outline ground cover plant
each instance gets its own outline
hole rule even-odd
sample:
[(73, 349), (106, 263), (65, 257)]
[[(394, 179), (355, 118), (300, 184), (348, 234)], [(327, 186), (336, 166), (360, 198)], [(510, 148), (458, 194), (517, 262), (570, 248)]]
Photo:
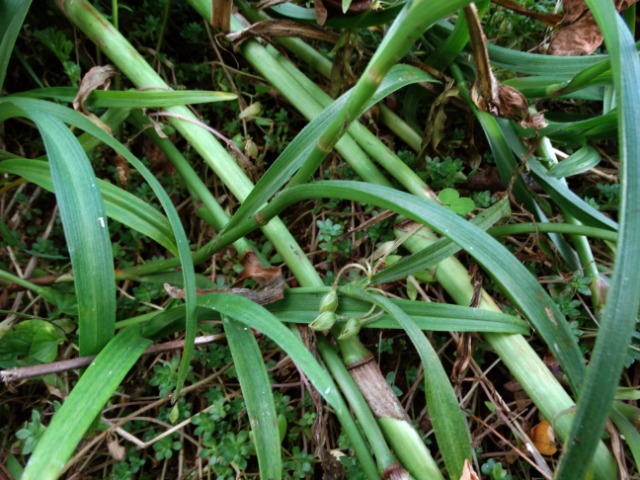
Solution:
[(39, 3), (11, 0), (0, 5), (0, 175), (0, 263), (1, 473), (9, 478), (489, 478), (639, 478), (637, 311), (640, 304), (638, 117), (640, 67), (634, 36), (635, 2), (482, 2), (454, 1), (269, 3), (149, 0), (135, 3), (67, 0)]

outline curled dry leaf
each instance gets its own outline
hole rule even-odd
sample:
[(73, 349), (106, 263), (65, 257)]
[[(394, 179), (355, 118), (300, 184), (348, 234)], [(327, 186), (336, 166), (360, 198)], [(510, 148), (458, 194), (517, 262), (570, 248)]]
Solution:
[(312, 25), (307, 25), (291, 20), (265, 20), (256, 23), (240, 31), (231, 33), (226, 36), (237, 45), (253, 37), (261, 37), (265, 38), (274, 37), (294, 37), (321, 41), (333, 44), (337, 43), (339, 36), (333, 33)]
[[(549, 54), (559, 56), (572, 56), (587, 55), (593, 53), (601, 44), (603, 40), (600, 30), (593, 16), (589, 10), (584, 0), (563, 0), (563, 7), (564, 13), (563, 22), (563, 26), (555, 32), (551, 39), (548, 51)], [(633, 4), (638, 0), (616, 0), (616, 9), (621, 12)]]
[(281, 268), (279, 266), (271, 267), (264, 267), (253, 251), (248, 251), (242, 259), (243, 269), (236, 282), (236, 285), (247, 279), (253, 279), (262, 287), (271, 284), (281, 278), (282, 276)]
[(470, 461), (467, 458), (464, 463), (462, 474), (460, 478), (460, 480), (480, 480), (479, 476), (478, 476), (471, 465)]
[(113, 459), (117, 461), (122, 461), (125, 457), (125, 448), (120, 444), (116, 438), (112, 438), (107, 441), (108, 450)]
[(105, 90), (109, 88), (111, 82), (111, 78), (117, 74), (116, 68), (112, 65), (92, 67), (83, 77), (77, 94), (73, 101), (73, 108), (86, 114), (86, 110), (84, 104), (89, 95), (96, 89), (101, 88)]
[(450, 101), (459, 98), (459, 90), (451, 83), (446, 86), (444, 91), (439, 95), (431, 105), (423, 136), (421, 148), (421, 156), (429, 146), (436, 152), (438, 152), (438, 146), (445, 137), (446, 123), (447, 116), (446, 111), (446, 107)]
[(491, 69), (485, 37), (475, 5), (471, 3), (463, 9), (469, 30), (470, 38), (477, 70), (477, 78), (471, 92), (472, 99), (479, 108), (489, 113), (519, 122), (525, 128), (533, 127), (538, 128), (546, 126), (541, 116), (531, 115), (528, 109), (528, 103), (524, 95), (516, 89), (501, 84), (495, 77)]
[(537, 450), (543, 455), (551, 456), (555, 454), (558, 450), (555, 443), (555, 435), (552, 427), (545, 419), (532, 428), (530, 436)]
[(118, 74), (117, 69), (112, 65), (92, 67), (84, 76), (81, 81), (78, 92), (73, 101), (73, 105), (74, 109), (87, 116), (90, 120), (110, 134), (112, 133), (110, 128), (95, 115), (87, 110), (85, 106), (86, 100), (94, 90), (101, 88), (105, 90), (109, 88), (111, 82), (111, 78)]

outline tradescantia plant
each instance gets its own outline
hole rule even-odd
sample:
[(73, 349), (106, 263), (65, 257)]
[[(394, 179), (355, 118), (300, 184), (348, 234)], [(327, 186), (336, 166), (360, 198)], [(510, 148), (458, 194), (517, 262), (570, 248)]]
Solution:
[[(482, 60), (467, 1), (414, 1), (328, 22), (342, 29), (376, 23), (390, 25), (355, 85), (335, 101), (276, 50), (249, 39), (237, 52), (310, 121), (254, 185), (207, 127), (183, 104), (234, 99), (233, 95), (211, 92), (167, 92), (165, 82), (117, 29), (85, 0), (59, 1), (60, 10), (84, 33), (134, 86), (150, 92), (96, 92), (87, 102), (109, 110), (102, 122), (143, 126), (148, 119), (129, 110), (162, 106), (166, 119), (242, 204), (230, 218), (178, 149), (167, 139), (149, 131), (149, 136), (168, 156), (192, 194), (203, 206), (218, 235), (195, 252), (168, 194), (146, 166), (110, 134), (78, 112), (49, 99), (69, 103), (74, 93), (50, 88), (0, 97), (0, 122), (23, 117), (35, 124), (47, 157), (31, 161), (5, 151), (0, 170), (55, 192), (71, 262), (77, 305), (71, 312), (77, 320), (80, 355), (97, 355), (54, 416), (24, 469), (23, 478), (56, 478), (135, 362), (153, 341), (169, 333), (184, 330), (185, 344), (175, 392), (176, 399), (186, 379), (199, 317), (222, 321), (250, 419), (261, 478), (282, 478), (283, 466), (275, 403), (266, 366), (251, 327), (272, 339), (295, 363), (335, 413), (368, 479), (393, 473), (394, 478), (459, 478), (468, 473), (473, 457), (467, 417), (460, 412), (459, 399), (425, 330), (480, 332), (566, 444), (556, 473), (535, 457), (542, 476), (564, 478), (616, 478), (617, 467), (601, 436), (609, 414), (626, 441), (635, 462), (640, 461), (640, 439), (633, 425), (633, 412), (613, 399), (633, 331), (640, 298), (625, 294), (624, 285), (640, 282), (640, 255), (635, 244), (640, 223), (631, 206), (639, 204), (637, 155), (638, 121), (633, 112), (637, 99), (638, 55), (627, 28), (607, 0), (587, 2), (603, 31), (608, 56), (594, 61), (569, 59), (551, 87), (541, 88), (535, 79), (513, 84), (532, 97), (580, 94), (609, 71), (616, 108), (601, 117), (573, 123), (551, 123), (540, 131), (535, 156), (530, 146), (531, 132), (485, 111), (469, 91), (475, 77), (459, 55), (471, 37), (479, 73)], [(530, 272), (488, 229), (510, 211), (505, 199), (470, 221), (443, 205), (427, 184), (357, 120), (365, 111), (398, 89), (420, 82), (437, 82), (434, 77), (400, 62), (418, 41), (432, 46), (433, 64), (454, 77), (460, 97), (478, 120), (505, 184), (511, 182), (513, 196), (540, 224), (565, 265), (592, 275), (596, 311), (602, 321), (588, 369), (563, 312)], [(304, 199), (343, 199), (387, 209), (415, 222), (396, 225), (397, 244), (414, 253), (392, 266), (352, 276), (351, 284), (327, 286), (278, 215)], [(280, 302), (261, 306), (241, 295), (216, 292), (196, 297), (195, 267), (233, 242), (239, 252), (253, 249), (244, 236), (260, 228), (303, 288), (288, 290)], [(424, 371), (425, 400), (439, 451), (428, 450), (357, 334), (361, 328), (403, 328), (417, 351)], [(564, 176), (587, 171), (598, 162), (585, 142), (597, 135), (618, 136), (621, 192), (618, 224), (571, 193)], [(165, 274), (180, 269), (183, 297), (158, 314), (124, 320), (116, 334), (116, 280), (143, 280), (147, 274)], [(164, 213), (109, 183), (97, 179), (85, 151), (96, 147), (96, 139), (126, 159), (151, 187)], [(175, 257), (115, 271), (107, 217), (152, 238)], [(427, 270), (459, 306), (392, 300), (376, 289), (379, 284)], [(8, 1), (1, 12), (0, 86), (4, 78), (12, 49), (29, 7), (29, 2)], [(466, 267), (452, 255), (461, 249), (480, 265), (515, 310), (529, 321), (502, 313), (499, 302), (474, 284)], [(596, 295), (601, 276), (591, 251), (590, 238), (616, 240), (615, 263), (606, 298)], [(312, 181), (314, 174), (334, 147), (363, 181)], [(530, 325), (553, 354), (567, 379), (567, 392), (524, 338)], [(330, 75), (331, 61), (300, 40), (283, 39), (281, 44), (324, 75)], [(294, 324), (330, 331), (344, 363), (338, 361), (336, 348), (323, 336), (317, 348), (326, 368), (307, 350)], [(491, 61), (504, 68), (533, 73), (521, 54), (485, 44)], [(576, 155), (555, 165), (554, 141), (578, 142), (586, 159)], [(7, 272), (0, 272), (3, 281), (20, 283), (54, 304), (58, 300), (50, 291)], [(422, 147), (410, 127), (387, 111), (397, 132), (417, 151)], [(300, 22), (308, 11), (286, 3), (272, 11)], [(522, 180), (519, 162), (525, 162), (549, 201)], [(206, 19), (212, 18), (211, 2), (191, 0), (190, 5)], [(241, 0), (236, 4), (251, 22), (266, 18)], [(550, 202), (562, 213), (564, 223), (550, 222)], [(239, 17), (231, 17), (232, 31), (243, 28)], [(445, 19), (458, 11), (455, 28)], [(494, 232), (513, 232), (509, 225), (490, 230)], [(78, 138), (69, 126), (87, 133)], [(558, 233), (570, 233), (570, 243)], [(369, 319), (372, 307), (379, 317)]]

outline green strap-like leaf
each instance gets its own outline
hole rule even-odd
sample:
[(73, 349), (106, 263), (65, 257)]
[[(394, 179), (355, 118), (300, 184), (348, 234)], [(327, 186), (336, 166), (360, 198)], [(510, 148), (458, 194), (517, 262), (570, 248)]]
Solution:
[[(402, 278), (433, 266), (445, 259), (461, 250), (461, 247), (447, 239), (440, 239), (427, 249), (403, 259), (397, 263), (372, 276), (371, 281), (374, 283), (381, 283), (390, 282)], [(470, 222), (485, 231), (489, 228), (503, 217), (510, 212), (508, 199), (506, 197), (479, 214), (472, 219)]]
[(575, 144), (583, 144), (590, 140), (608, 139), (615, 138), (617, 131), (617, 113), (615, 109), (605, 114), (594, 118), (580, 119), (572, 122), (570, 121), (552, 121), (552, 116), (548, 114), (548, 126), (540, 130), (540, 135), (548, 137), (552, 139)]
[(618, 227), (617, 223), (588, 204), (569, 189), (565, 183), (551, 175), (547, 169), (536, 158), (531, 158), (528, 162), (531, 171), (537, 182), (562, 209), (583, 223), (592, 226), (599, 228), (606, 228), (616, 231)]
[[(98, 179), (98, 186), (104, 202), (107, 216), (149, 237), (164, 247), (173, 254), (177, 254), (177, 249), (171, 227), (165, 216), (145, 202), (128, 192), (106, 181)], [(40, 160), (18, 159), (10, 159), (0, 162), (0, 172), (9, 173), (19, 176), (49, 191), (54, 190), (48, 163)]]
[(599, 164), (601, 159), (599, 153), (593, 147), (585, 146), (579, 149), (568, 157), (552, 167), (548, 172), (549, 175), (555, 178), (562, 178), (587, 172)]
[[(112, 91), (96, 90), (90, 94), (85, 103), (86, 107), (109, 108), (160, 108), (181, 105), (207, 103), (236, 100), (237, 95), (231, 93), (212, 91), (198, 91), (146, 90)], [(79, 89), (71, 87), (55, 87), (53, 88), (36, 89), (20, 93), (21, 96), (34, 98), (51, 99), (72, 103)]]
[(261, 352), (253, 333), (245, 326), (230, 318), (224, 317), (223, 326), (233, 359), (235, 369), (238, 375), (252, 431), (259, 464), (260, 478), (269, 479), (282, 479), (282, 464), (277, 417), (272, 389)]
[(297, 337), (275, 317), (265, 309), (248, 299), (237, 295), (222, 293), (213, 293), (198, 297), (198, 306), (216, 311), (223, 315), (230, 317), (248, 327), (257, 329), (266, 335), (288, 354), (295, 363), (304, 373), (328, 404), (333, 408), (348, 436), (364, 471), (368, 478), (379, 478), (376, 466), (352, 418), (344, 401), (330, 375), (324, 370), (298, 337)]
[(618, 121), (621, 197), (620, 202), (620, 225), (613, 276), (584, 386), (580, 391), (574, 423), (556, 477), (560, 480), (572, 480), (584, 477), (604, 428), (636, 323), (637, 314), (640, 303), (637, 287), (640, 283), (640, 218), (638, 212), (640, 201), (640, 121), (637, 111), (640, 100), (640, 63), (632, 35), (609, 0), (586, 0), (602, 32), (610, 57), (615, 84)]
[(51, 175), (73, 269), (75, 288), (78, 306), (80, 355), (95, 355), (114, 336), (115, 322), (115, 280), (113, 259), (106, 214), (97, 184), (97, 180), (86, 155), (75, 137), (64, 123), (58, 119), (27, 108), (26, 110), (39, 129), (48, 155)]
[[(430, 331), (483, 332), (530, 335), (530, 328), (526, 321), (517, 317), (499, 312), (450, 304), (394, 299), (394, 303), (411, 316), (420, 329)], [(282, 322), (290, 323), (309, 324), (317, 317), (322, 298), (328, 293), (330, 287), (286, 289), (284, 299), (264, 306)], [(184, 310), (176, 306), (155, 315), (153, 319), (143, 325), (143, 336), (156, 339), (178, 331), (183, 327)], [(337, 314), (348, 317), (361, 317), (370, 310), (371, 304), (341, 295)], [(387, 329), (397, 329), (402, 327), (391, 317), (385, 314), (375, 320), (365, 324), (364, 328)], [(218, 319), (217, 315), (212, 316), (211, 311), (200, 308), (198, 312), (198, 319)]]
[(54, 117), (68, 124), (73, 125), (94, 136), (120, 154), (138, 170), (157, 197), (167, 216), (175, 237), (183, 275), (185, 295), (186, 313), (185, 346), (178, 377), (177, 390), (179, 391), (186, 377), (188, 366), (194, 350), (193, 342), (196, 333), (195, 316), (196, 303), (194, 267), (187, 237), (177, 212), (166, 192), (152, 173), (130, 151), (114, 138), (82, 115), (66, 107), (42, 100), (17, 97), (5, 97), (0, 99), (0, 122), (13, 116), (25, 116), (24, 111), (35, 111), (46, 117)]
[(38, 443), (25, 469), (22, 480), (52, 480), (57, 479), (65, 464), (69, 459), (84, 435), (125, 376), (151, 342), (140, 336), (137, 326), (123, 330), (106, 345), (87, 369), (63, 404), (59, 411), (55, 413), (45, 432)]
[(0, 92), (2, 92), (3, 85), (11, 54), (25, 18), (31, 4), (31, 0), (3, 0), (0, 4)]

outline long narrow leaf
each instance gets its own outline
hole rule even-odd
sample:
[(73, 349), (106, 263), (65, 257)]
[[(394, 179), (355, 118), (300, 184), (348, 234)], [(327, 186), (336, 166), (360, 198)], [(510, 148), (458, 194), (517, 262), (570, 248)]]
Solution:
[(536, 159), (532, 158), (527, 162), (536, 180), (555, 202), (565, 211), (584, 224), (599, 228), (607, 228), (615, 231), (619, 227), (616, 223), (608, 217), (595, 209), (570, 190), (565, 183), (551, 175), (547, 169)]
[(95, 355), (113, 337), (115, 326), (115, 281), (113, 259), (106, 214), (97, 184), (97, 180), (86, 155), (75, 137), (62, 121), (34, 110), (26, 109), (37, 126), (43, 139), (48, 156), (57, 201), (73, 268), (76, 295), (78, 306), (80, 355)]
[(150, 186), (163, 208), (171, 225), (175, 237), (184, 280), (186, 312), (186, 338), (185, 347), (177, 383), (177, 390), (179, 391), (186, 377), (187, 370), (193, 351), (193, 341), (196, 332), (195, 317), (195, 283), (193, 262), (187, 237), (176, 210), (166, 192), (152, 173), (125, 147), (117, 140), (77, 112), (65, 107), (41, 100), (16, 97), (6, 98), (0, 98), (0, 120), (16, 116), (24, 116), (24, 110), (38, 111), (41, 115), (56, 118), (68, 124), (73, 125), (96, 137), (119, 153), (137, 169)]
[(348, 433), (351, 442), (361, 463), (363, 469), (369, 478), (380, 478), (377, 469), (362, 438), (359, 433), (344, 401), (332, 379), (303, 344), (301, 340), (264, 308), (241, 296), (224, 293), (213, 293), (198, 297), (198, 306), (219, 312), (223, 315), (230, 317), (248, 327), (257, 329), (273, 340), (278, 346), (284, 350), (304, 373), (320, 394), (334, 410), (342, 425)]
[[(530, 335), (530, 328), (526, 321), (517, 317), (499, 312), (450, 304), (394, 299), (392, 301), (408, 315), (410, 315), (419, 328), (428, 331), (446, 331), (498, 333)], [(288, 289), (283, 300), (265, 306), (265, 308), (283, 322), (290, 323), (309, 324), (317, 317), (322, 298), (328, 293), (329, 287), (322, 288), (306, 288)], [(181, 321), (184, 317), (184, 310), (177, 307), (161, 312), (143, 326), (143, 336), (156, 339), (180, 330), (182, 325)], [(349, 317), (359, 317), (365, 315), (371, 307), (370, 303), (360, 301), (341, 295), (337, 314)], [(365, 328), (385, 328), (398, 329), (402, 326), (389, 315), (382, 315), (381, 317), (364, 325)], [(198, 319), (218, 319), (218, 316), (205, 309), (199, 308)]]
[(549, 175), (555, 178), (562, 178), (575, 175), (586, 172), (598, 165), (601, 159), (599, 153), (592, 147), (586, 146), (579, 149), (567, 158), (563, 160), (549, 170)]
[[(231, 93), (208, 91), (198, 91), (146, 90), (112, 91), (94, 90), (89, 96), (85, 102), (86, 107), (111, 108), (160, 108), (181, 105), (218, 102), (235, 100), (237, 96)], [(51, 99), (72, 103), (79, 89), (71, 87), (56, 87), (52, 88), (37, 89), (19, 93), (21, 96), (34, 98)]]
[[(130, 193), (106, 181), (98, 179), (98, 186), (104, 202), (107, 216), (149, 237), (164, 247), (173, 254), (177, 253), (174, 237), (168, 220), (160, 212)], [(49, 191), (54, 190), (48, 163), (40, 160), (16, 159), (11, 159), (0, 162), (0, 172), (9, 173), (19, 176)]]
[(640, 202), (640, 136), (640, 121), (637, 114), (637, 107), (640, 103), (640, 92), (637, 87), (640, 82), (640, 62), (633, 39), (627, 27), (608, 1), (586, 0), (603, 34), (610, 56), (616, 90), (616, 102), (618, 106), (619, 145), (621, 194), (619, 211), (621, 222), (613, 275), (601, 324), (584, 385), (580, 392), (575, 419), (565, 453), (562, 457), (557, 475), (558, 480), (583, 478), (604, 427), (635, 326), (640, 299), (638, 294), (628, 294), (628, 289), (640, 285), (640, 218), (637, 213)]
[(151, 342), (141, 336), (136, 326), (123, 330), (111, 340), (95, 359), (80, 379), (57, 413), (53, 417), (45, 432), (39, 441), (25, 469), (22, 480), (52, 480), (56, 479), (85, 433), (124, 378), (127, 373)]
[(15, 42), (18, 36), (27, 13), (31, 5), (31, 0), (5, 0), (0, 3), (0, 93), (2, 90), (11, 54), (13, 50)]
[[(417, 272), (431, 267), (437, 264), (441, 261), (458, 252), (463, 248), (447, 239), (440, 239), (431, 246), (421, 252), (412, 255), (376, 274), (372, 276), (371, 281), (374, 283), (384, 283), (400, 279)], [(506, 197), (472, 219), (471, 223), (484, 230), (488, 229), (510, 211), (508, 200)]]
[[(252, 191), (226, 226), (224, 230), (229, 230), (254, 213), (289, 181), (295, 172), (301, 168), (313, 148), (332, 121), (340, 115), (351, 98), (353, 90), (350, 90), (327, 107), (299, 133), (285, 149), (278, 158), (262, 176)], [(390, 94), (403, 87), (413, 83), (433, 81), (433, 77), (414, 67), (406, 65), (398, 65), (391, 70), (369, 102), (365, 106), (363, 111), (377, 103)]]
[(224, 317), (223, 326), (241, 386), (243, 396), (249, 417), (259, 464), (260, 478), (271, 479), (282, 479), (282, 463), (276, 409), (269, 379), (261, 352), (253, 333), (246, 327), (231, 318)]

